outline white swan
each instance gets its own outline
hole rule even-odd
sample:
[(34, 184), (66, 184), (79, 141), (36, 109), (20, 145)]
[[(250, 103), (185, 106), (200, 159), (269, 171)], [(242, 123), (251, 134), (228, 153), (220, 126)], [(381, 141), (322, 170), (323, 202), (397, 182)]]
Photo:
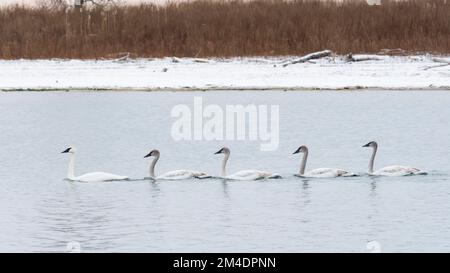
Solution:
[(407, 166), (395, 165), (385, 167), (376, 171), (374, 171), (374, 162), (375, 156), (377, 152), (378, 146), (377, 142), (373, 141), (372, 141), (361, 147), (369, 147), (373, 148), (373, 150), (371, 158), (369, 162), (369, 168), (368, 173), (369, 175), (380, 176), (394, 176), (417, 175), (424, 175), (428, 173), (417, 168)]
[(305, 173), (305, 169), (308, 156), (308, 148), (305, 146), (300, 146), (293, 154), (303, 153), (303, 157), (301, 162), (299, 174), (297, 174), (297, 176), (304, 177), (317, 177), (317, 178), (321, 177), (325, 178), (334, 177), (341, 177), (358, 176), (355, 174), (341, 169), (333, 168), (320, 168), (309, 171)]
[(227, 176), (226, 173), (226, 166), (228, 159), (230, 155), (230, 149), (226, 147), (225, 146), (214, 154), (223, 154), (225, 155), (223, 159), (222, 164), (221, 176), (224, 178), (232, 180), (255, 180), (269, 178), (281, 178), (281, 176), (277, 174), (273, 174), (269, 172), (257, 170), (243, 170)]
[(143, 157), (145, 158), (153, 156), (154, 158), (150, 164), (149, 170), (150, 178), (154, 179), (173, 180), (177, 180), (193, 178), (206, 178), (210, 177), (210, 176), (203, 172), (190, 170), (176, 170), (167, 172), (159, 176), (155, 176), (155, 172), (154, 171), (156, 163), (159, 160), (160, 156), (160, 152), (157, 150), (152, 150), (145, 156)]
[(75, 158), (76, 148), (72, 146), (63, 151), (62, 153), (69, 153), (70, 155), (69, 165), (67, 179), (75, 181), (88, 182), (100, 182), (104, 181), (125, 180), (129, 177), (109, 173), (101, 172), (93, 172), (84, 174), (79, 176), (75, 176), (74, 173), (74, 164)]

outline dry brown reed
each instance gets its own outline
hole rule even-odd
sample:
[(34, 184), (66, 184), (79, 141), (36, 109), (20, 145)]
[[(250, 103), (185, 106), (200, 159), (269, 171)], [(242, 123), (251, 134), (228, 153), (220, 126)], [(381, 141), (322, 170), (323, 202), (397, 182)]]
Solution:
[(346, 1), (339, 3), (332, 1), (304, 0), (282, 1), (276, 0), (254, 1), (200, 1), (172, 3), (162, 6), (151, 5), (85, 8), (78, 10), (62, 6), (33, 8), (21, 6), (8, 6), (0, 9), (0, 58), (6, 59), (25, 58), (93, 58), (112, 57), (121, 52), (129, 52), (132, 56), (147, 57), (178, 56), (204, 57), (215, 56), (297, 55), (328, 48), (338, 53), (377, 52), (385, 48), (401, 48), (406, 50), (442, 53), (450, 53), (450, 1), (439, 0), (384, 1), (382, 6), (369, 6), (363, 1)]

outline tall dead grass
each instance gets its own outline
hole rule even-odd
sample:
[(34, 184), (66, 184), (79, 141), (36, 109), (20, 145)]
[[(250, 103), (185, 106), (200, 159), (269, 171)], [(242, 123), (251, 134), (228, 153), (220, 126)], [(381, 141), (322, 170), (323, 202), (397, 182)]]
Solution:
[(339, 53), (376, 52), (384, 48), (401, 48), (405, 50), (450, 53), (450, 1), (436, 0), (384, 1), (382, 6), (369, 6), (362, 1), (346, 1), (339, 3), (332, 1), (304, 0), (282, 1), (272, 0), (258, 1), (204, 1), (200, 0), (186, 3), (172, 3), (162, 6), (151, 5), (85, 8), (80, 11), (62, 6), (33, 8), (20, 6), (11, 6), (0, 9), (0, 58), (6, 59), (23, 58), (91, 58), (110, 57), (122, 52), (130, 52), (133, 56), (148, 57), (175, 56), (198, 56), (296, 55), (327, 48)]

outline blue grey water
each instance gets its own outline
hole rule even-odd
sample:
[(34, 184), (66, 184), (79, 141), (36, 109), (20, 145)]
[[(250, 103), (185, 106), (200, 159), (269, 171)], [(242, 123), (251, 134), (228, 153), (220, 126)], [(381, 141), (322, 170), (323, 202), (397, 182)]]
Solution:
[[(211, 92), (0, 92), (0, 252), (65, 252), (68, 242), (77, 241), (84, 252), (367, 252), (367, 242), (378, 241), (382, 252), (449, 252), (450, 245), (450, 93), (444, 91), (270, 92), (217, 91)], [(280, 145), (276, 151), (261, 152), (257, 141), (173, 141), (170, 132), (173, 121), (169, 111), (177, 104), (193, 105), (193, 97), (202, 97), (205, 104), (267, 104), (280, 106)], [(147, 176), (149, 160), (142, 157), (156, 147), (162, 152), (156, 173), (177, 169), (200, 169), (219, 176), (222, 156), (212, 154), (225, 144), (231, 148), (229, 172), (245, 169), (259, 169), (275, 171), (283, 175), (285, 179), (237, 182), (214, 179), (155, 182), (141, 179)], [(359, 173), (366, 172), (371, 150), (360, 147), (372, 139), (379, 142), (379, 150), (375, 164), (377, 168), (393, 164), (409, 165), (428, 170), (430, 175), (422, 176), (371, 178), (367, 176), (352, 178), (318, 179), (304, 179), (292, 176), (299, 170), (300, 156), (291, 154), (300, 144), (308, 145), (310, 150), (307, 168), (340, 167)], [(83, 183), (64, 180), (67, 174), (68, 156), (59, 153), (70, 145), (77, 146), (76, 174), (94, 171), (106, 171), (130, 176), (134, 181), (98, 183)]]

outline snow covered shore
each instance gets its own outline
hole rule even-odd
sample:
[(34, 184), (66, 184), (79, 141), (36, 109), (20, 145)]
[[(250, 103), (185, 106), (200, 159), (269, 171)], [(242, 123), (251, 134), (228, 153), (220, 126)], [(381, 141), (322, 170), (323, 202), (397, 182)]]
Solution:
[(97, 60), (0, 60), (0, 90), (5, 91), (30, 90), (149, 90), (264, 90), (268, 89), (279, 90), (298, 90), (321, 89), (337, 90), (346, 89), (427, 89), (450, 89), (450, 57), (440, 57), (428, 55), (414, 56), (369, 56), (355, 55), (352, 63), (343, 56), (328, 57), (308, 62), (282, 66), (296, 57), (270, 58), (195, 59), (189, 58), (137, 59)]

